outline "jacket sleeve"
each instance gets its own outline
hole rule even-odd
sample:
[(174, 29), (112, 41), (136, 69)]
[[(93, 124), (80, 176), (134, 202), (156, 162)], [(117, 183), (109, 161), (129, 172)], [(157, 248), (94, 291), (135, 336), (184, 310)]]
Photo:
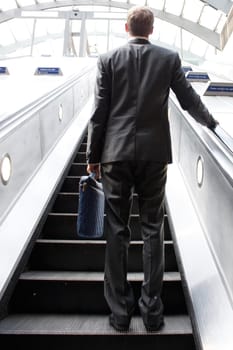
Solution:
[(92, 115), (88, 124), (88, 129), (87, 150), (86, 155), (87, 159), (87, 163), (98, 163), (101, 161), (101, 157), (104, 140), (105, 132), (105, 128), (107, 121), (109, 112), (110, 102), (110, 95), (111, 97), (109, 77), (103, 63), (100, 55), (97, 62), (97, 69), (96, 82), (94, 94), (94, 104), (93, 108)]
[(205, 126), (209, 127), (210, 129), (214, 129), (218, 123), (213, 117), (209, 111), (203, 103), (200, 97), (192, 87), (191, 85), (187, 80), (181, 66), (181, 62), (178, 54), (176, 54), (174, 66), (173, 76), (172, 78), (171, 87), (175, 94), (181, 106), (185, 110), (187, 110), (190, 115), (198, 122)]

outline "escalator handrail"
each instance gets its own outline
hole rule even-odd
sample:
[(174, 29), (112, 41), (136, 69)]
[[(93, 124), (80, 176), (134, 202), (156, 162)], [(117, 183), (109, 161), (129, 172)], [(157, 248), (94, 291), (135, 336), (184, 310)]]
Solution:
[(227, 148), (232, 154), (233, 152), (233, 140), (231, 136), (219, 125), (217, 125), (217, 127), (213, 131), (214, 133), (217, 137)]

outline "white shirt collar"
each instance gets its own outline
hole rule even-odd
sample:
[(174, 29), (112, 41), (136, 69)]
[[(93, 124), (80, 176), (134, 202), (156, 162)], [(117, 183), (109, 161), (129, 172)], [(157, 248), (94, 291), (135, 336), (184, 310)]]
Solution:
[(148, 41), (149, 40), (148, 37), (140, 36), (130, 36), (128, 40), (129, 41), (137, 39), (143, 39)]

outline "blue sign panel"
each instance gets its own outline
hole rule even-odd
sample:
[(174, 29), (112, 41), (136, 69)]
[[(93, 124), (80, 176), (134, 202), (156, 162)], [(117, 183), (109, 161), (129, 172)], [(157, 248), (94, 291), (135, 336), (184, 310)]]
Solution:
[(229, 82), (211, 82), (207, 88), (204, 95), (215, 96), (233, 96), (233, 83)]
[(61, 71), (59, 67), (38, 67), (36, 73), (36, 74), (41, 75), (61, 75)]
[(196, 80), (200, 81), (201, 80), (209, 80), (209, 77), (207, 73), (194, 73), (190, 72), (192, 73), (188, 73), (186, 77), (188, 78), (186, 79)]
[(220, 92), (233, 93), (233, 85), (227, 85), (229, 86), (225, 85), (220, 86), (218, 85), (210, 85), (207, 90), (207, 91), (212, 92)]
[(8, 70), (7, 67), (5, 67), (1, 66), (0, 69), (0, 74), (8, 74)]

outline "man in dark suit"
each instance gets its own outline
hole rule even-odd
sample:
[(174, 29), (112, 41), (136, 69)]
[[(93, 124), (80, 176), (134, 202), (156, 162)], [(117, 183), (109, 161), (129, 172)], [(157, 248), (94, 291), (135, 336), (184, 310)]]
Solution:
[(130, 238), (129, 221), (134, 191), (138, 194), (139, 211), (143, 243), (143, 264), (144, 278), (141, 289), (141, 295), (138, 303), (144, 324), (148, 331), (158, 330), (163, 324), (163, 304), (161, 298), (161, 292), (164, 268), (163, 233), (164, 207), (164, 199), (167, 170), (167, 164), (172, 162), (171, 144), (168, 115), (168, 100), (170, 88), (174, 91), (183, 109), (188, 111), (197, 121), (210, 128), (214, 129), (217, 123), (203, 104), (201, 99), (186, 80), (178, 53), (151, 44), (148, 39), (149, 35), (153, 32), (154, 13), (147, 7), (134, 7), (129, 10), (125, 27), (129, 35), (128, 43), (105, 54), (99, 55), (98, 62), (94, 109), (88, 128), (87, 165), (88, 173), (95, 172), (98, 179), (101, 175), (106, 201), (106, 218), (107, 242), (106, 249), (104, 287), (105, 297), (111, 311), (109, 320), (111, 325), (118, 330), (128, 330), (135, 305), (133, 290), (127, 278), (127, 263)]

